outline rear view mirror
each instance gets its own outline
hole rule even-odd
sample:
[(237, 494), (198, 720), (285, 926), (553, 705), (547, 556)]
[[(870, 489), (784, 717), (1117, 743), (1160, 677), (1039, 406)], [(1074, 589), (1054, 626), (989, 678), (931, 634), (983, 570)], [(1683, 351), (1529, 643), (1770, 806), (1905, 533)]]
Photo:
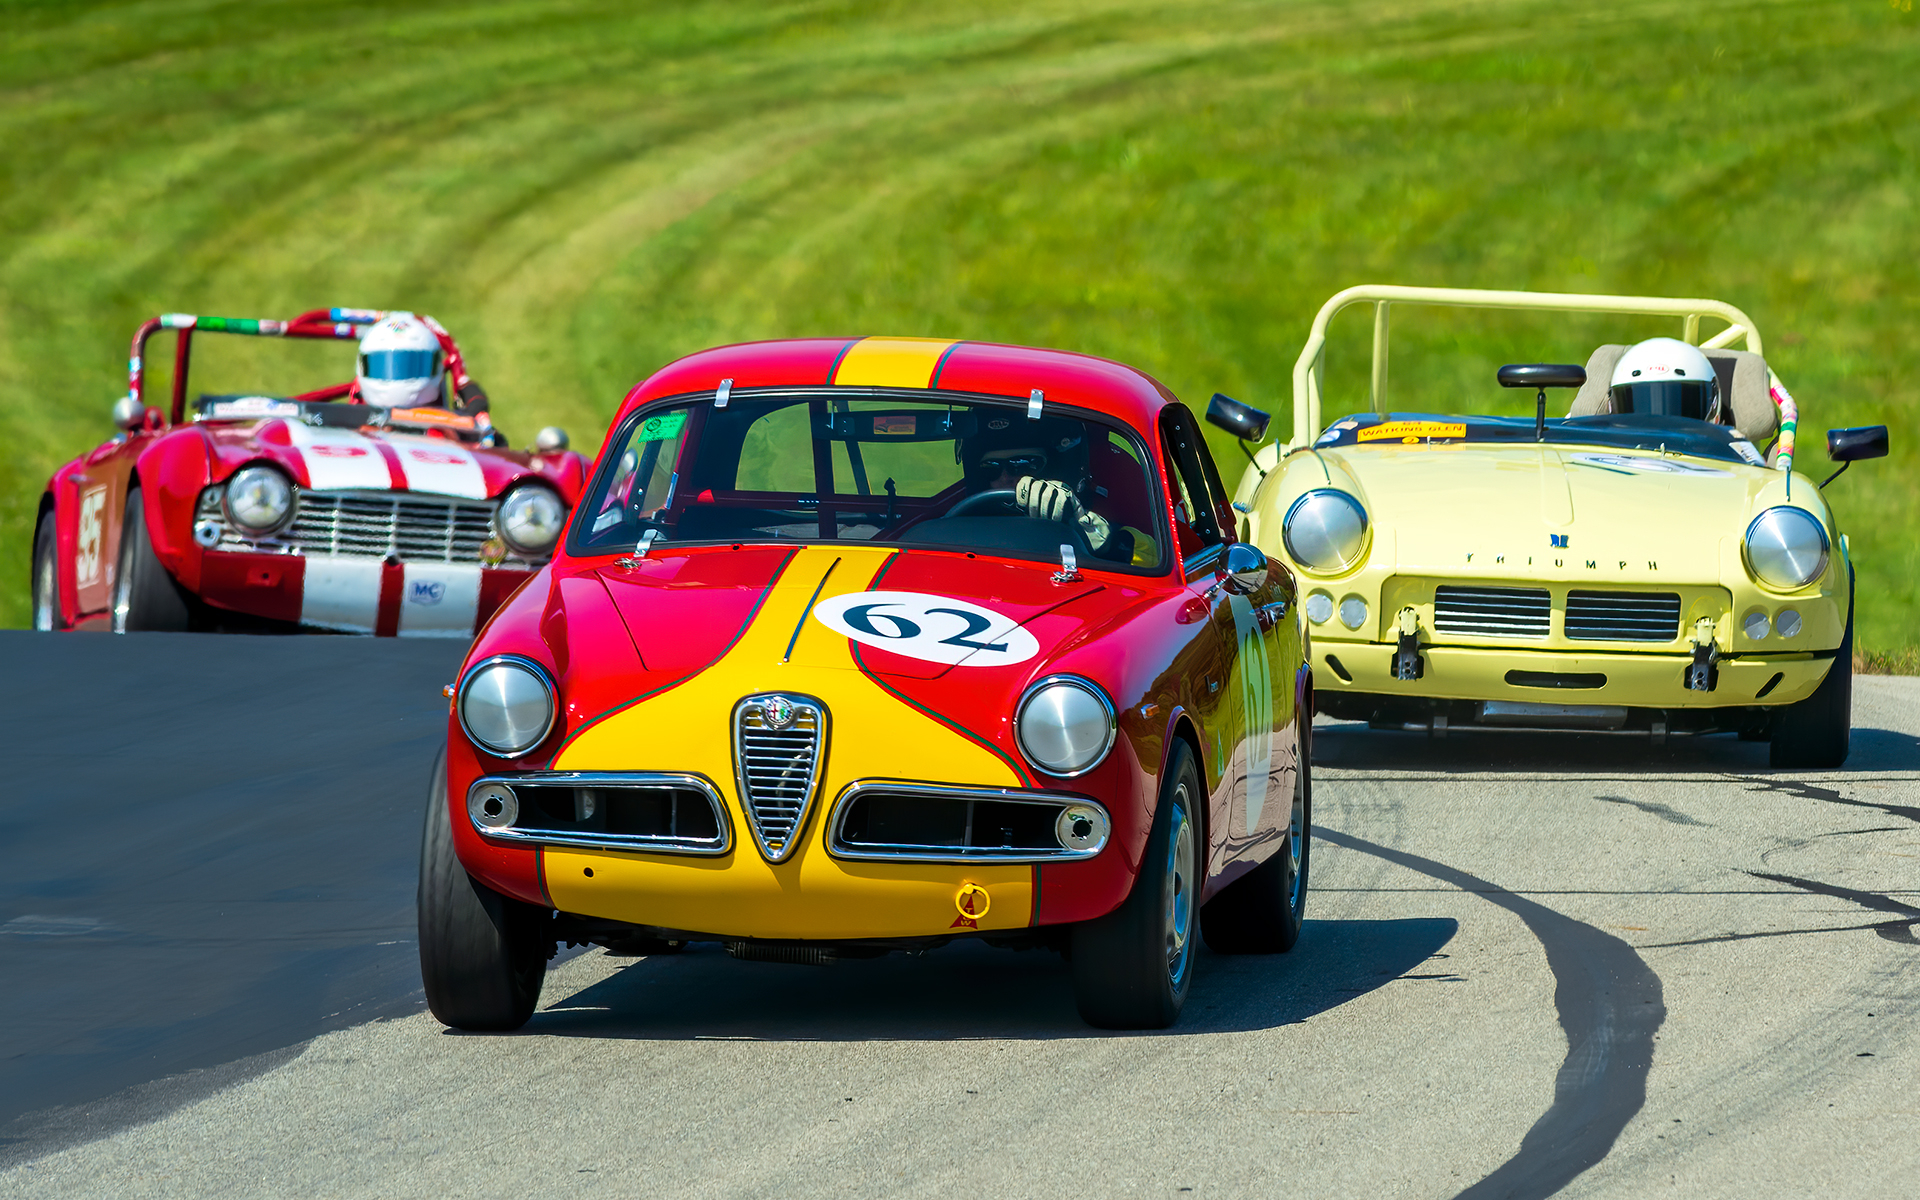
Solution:
[(1264, 438), (1270, 421), (1270, 414), (1215, 392), (1205, 413), (1208, 422), (1230, 433), (1240, 440), (1257, 442)]
[(1579, 388), (1586, 382), (1586, 372), (1584, 366), (1568, 364), (1511, 364), (1498, 368), (1497, 377), (1500, 386), (1508, 388)]
[(1836, 462), (1849, 462), (1887, 456), (1889, 449), (1888, 427), (1880, 426), (1829, 429), (1827, 437), (1829, 458)]

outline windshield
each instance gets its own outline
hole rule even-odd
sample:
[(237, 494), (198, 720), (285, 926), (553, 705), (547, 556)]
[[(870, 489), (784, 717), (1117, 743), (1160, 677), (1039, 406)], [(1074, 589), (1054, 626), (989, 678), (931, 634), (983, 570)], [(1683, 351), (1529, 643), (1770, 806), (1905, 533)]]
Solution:
[(575, 521), (569, 549), (578, 555), (630, 550), (650, 533), (655, 543), (878, 541), (1059, 562), (1065, 545), (1084, 566), (1157, 573), (1168, 560), (1161, 510), (1145, 450), (1132, 433), (1091, 414), (1029, 416), (1019, 401), (872, 399), (783, 391), (776, 394), (733, 393), (724, 409), (707, 400), (646, 408), (619, 429)]
[[(1556, 445), (1579, 445), (1620, 449), (1661, 450), (1700, 457), (1763, 465), (1765, 460), (1757, 448), (1735, 429), (1688, 418), (1629, 414), (1606, 414), (1546, 420), (1544, 442)], [(1471, 416), (1397, 412), (1353, 414), (1335, 422), (1315, 441), (1315, 447), (1474, 443), (1536, 443), (1537, 437), (1534, 418)]]

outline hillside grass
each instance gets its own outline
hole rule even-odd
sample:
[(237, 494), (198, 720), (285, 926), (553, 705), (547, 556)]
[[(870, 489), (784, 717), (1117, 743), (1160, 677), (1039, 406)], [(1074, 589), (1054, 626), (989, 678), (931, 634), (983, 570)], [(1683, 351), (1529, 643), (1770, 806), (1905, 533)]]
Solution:
[[(31, 517), (49, 470), (104, 438), (134, 325), (159, 310), (274, 317), (329, 304), (427, 310), (455, 330), (509, 433), (558, 422), (591, 450), (623, 392), (664, 361), (713, 343), (798, 335), (890, 333), (1014, 341), (1107, 355), (1147, 369), (1198, 408), (1215, 389), (1272, 410), (1287, 432), (1291, 365), (1320, 302), (1356, 281), (1713, 296), (1752, 312), (1803, 412), (1803, 466), (1822, 475), (1827, 427), (1882, 422), (1893, 426), (1893, 458), (1854, 469), (1829, 492), (1849, 533), (1861, 587), (1858, 644), (1885, 661), (1912, 663), (1920, 635), (1920, 449), (1914, 437), (1920, 304), (1920, 27), (1910, 5), (1874, 0), (1619, 1), (1507, 0), (1175, 4), (1120, 0), (924, 3), (56, 4), (0, 1), (0, 439), (0, 624), (25, 622)], [(1612, 327), (1456, 317), (1397, 321), (1396, 398), (1435, 386), (1500, 400), (1490, 373), (1506, 360), (1581, 359)], [(1353, 318), (1331, 349), (1331, 411), (1364, 406), (1364, 318)], [(1239, 453), (1215, 447), (1230, 478)]]

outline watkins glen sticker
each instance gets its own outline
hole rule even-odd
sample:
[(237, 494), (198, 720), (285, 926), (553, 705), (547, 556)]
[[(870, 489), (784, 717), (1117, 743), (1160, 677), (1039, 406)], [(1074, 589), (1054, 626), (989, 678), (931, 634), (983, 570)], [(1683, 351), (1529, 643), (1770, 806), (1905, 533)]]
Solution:
[(1620, 473), (1717, 477), (1730, 477), (1732, 473), (1725, 470), (1673, 459), (1619, 454), (1583, 453), (1570, 456), (1569, 461), (1574, 464), (1591, 466)]
[(1359, 430), (1355, 437), (1358, 442), (1366, 442), (1392, 439), (1411, 444), (1433, 438), (1464, 438), (1466, 433), (1466, 427), (1464, 422), (1402, 420), (1385, 422)]
[(829, 628), (860, 643), (924, 661), (973, 667), (1003, 666), (1026, 661), (1039, 653), (1037, 640), (1007, 615), (955, 598), (914, 592), (864, 591), (831, 598), (815, 606), (811, 615)]

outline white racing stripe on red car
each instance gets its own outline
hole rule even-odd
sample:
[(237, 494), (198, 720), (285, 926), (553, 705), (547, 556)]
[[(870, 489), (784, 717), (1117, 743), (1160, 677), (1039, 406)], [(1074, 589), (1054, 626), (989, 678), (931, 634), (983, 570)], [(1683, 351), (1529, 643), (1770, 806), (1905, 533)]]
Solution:
[(350, 430), (308, 426), (289, 421), (286, 425), (291, 443), (300, 452), (308, 477), (308, 487), (317, 491), (360, 489), (391, 490), (392, 478), (385, 459), (371, 440)]
[(480, 592), (481, 567), (477, 565), (433, 563), (406, 563), (401, 588), (397, 631), (399, 636), (472, 637)]
[(480, 467), (473, 454), (457, 443), (444, 439), (391, 435), (386, 440), (399, 459), (409, 490), (484, 500), (487, 496), (486, 483)]
[[(304, 624), (347, 632), (373, 633), (378, 615), (382, 580), (383, 563), (380, 559), (344, 557), (310, 556), (305, 559), (304, 588), (300, 621)], [(383, 462), (376, 455), (371, 459), (385, 477), (386, 470)]]

